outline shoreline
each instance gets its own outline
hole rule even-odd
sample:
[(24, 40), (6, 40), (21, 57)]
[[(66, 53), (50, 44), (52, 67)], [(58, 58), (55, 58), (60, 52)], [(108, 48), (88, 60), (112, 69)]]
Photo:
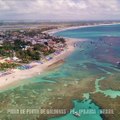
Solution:
[[(0, 90), (6, 89), (8, 86), (12, 86), (14, 83), (21, 82), (19, 81), (23, 80), (34, 77), (35, 76), (40, 75), (47, 70), (47, 68), (51, 65), (55, 63), (58, 63), (56, 62), (64, 59), (68, 57), (75, 49), (73, 44), (77, 41), (76, 40), (67, 38), (66, 40), (67, 48), (68, 49), (66, 49), (59, 54), (53, 57), (53, 59), (45, 62), (43, 64), (39, 64), (39, 63), (34, 67), (30, 69), (25, 70), (21, 70), (15, 69), (13, 73), (11, 74), (0, 77)], [(79, 39), (79, 42), (81, 42), (85, 40)], [(34, 63), (29, 63), (32, 64)]]
[[(88, 25), (80, 26), (82, 25), (78, 26), (66, 27), (50, 30), (46, 31), (42, 32), (44, 33), (47, 33), (51, 35), (53, 35), (58, 32), (69, 30), (77, 29), (91, 27), (103, 26), (114, 25), (119, 25), (120, 23), (111, 23), (109, 24), (98, 24), (92, 25)], [(67, 38), (69, 37), (65, 37), (63, 38)], [(74, 39), (74, 38), (73, 37), (73, 39)]]
[[(1, 81), (0, 79), (0, 90), (2, 90), (8, 87), (8, 86), (12, 86), (12, 84), (19, 82), (22, 80), (23, 80), (34, 77), (35, 76), (39, 75), (46, 71), (48, 67), (55, 63), (57, 63), (57, 61), (63, 60), (69, 56), (74, 50), (75, 49), (73, 44), (76, 42), (82, 42), (87, 40), (81, 38), (81, 39), (74, 38), (62, 37), (65, 38), (66, 42), (68, 48), (60, 53), (59, 55), (53, 57), (53, 59), (49, 61), (47, 61), (42, 64), (38, 64), (34, 67), (30, 69), (26, 70), (20, 70), (16, 69), (15, 68), (14, 73), (0, 77)], [(44, 33), (48, 33), (48, 34), (52, 35), (58, 32), (68, 30), (83, 28), (88, 27), (94, 27), (98, 26), (111, 25), (116, 25), (116, 23), (112, 23), (114, 24), (103, 24), (95, 25), (79, 26), (68, 27), (57, 29), (49, 30), (44, 32)], [(32, 65), (32, 63), (29, 64)]]

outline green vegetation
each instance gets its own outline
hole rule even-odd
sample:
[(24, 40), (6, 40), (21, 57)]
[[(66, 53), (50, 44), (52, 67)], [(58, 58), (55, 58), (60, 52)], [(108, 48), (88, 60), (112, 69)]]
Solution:
[(17, 63), (0, 63), (0, 70), (5, 70), (9, 68), (14, 68), (20, 65), (16, 64)]

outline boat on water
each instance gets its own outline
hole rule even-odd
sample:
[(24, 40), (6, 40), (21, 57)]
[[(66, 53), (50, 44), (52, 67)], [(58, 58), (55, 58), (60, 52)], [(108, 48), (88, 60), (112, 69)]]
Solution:
[(117, 68), (120, 69), (120, 62), (117, 62)]
[(80, 117), (80, 113), (76, 112), (75, 112), (72, 114), (76, 117)]
[(84, 51), (84, 49), (80, 49), (80, 52)]

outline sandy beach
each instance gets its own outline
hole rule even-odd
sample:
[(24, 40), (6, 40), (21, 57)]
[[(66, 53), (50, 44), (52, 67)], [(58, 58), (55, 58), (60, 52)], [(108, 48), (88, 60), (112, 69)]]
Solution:
[[(62, 59), (64, 59), (74, 51), (74, 49), (75, 49), (73, 44), (77, 41), (73, 39), (66, 39), (67, 47), (67, 49), (66, 49), (59, 54), (53, 57), (53, 59), (49, 61), (47, 61), (42, 64), (36, 63), (36, 66), (30, 69), (24, 70), (22, 70), (14, 69), (14, 72), (11, 74), (0, 77), (0, 89), (6, 88), (8, 86), (13, 85), (11, 84), (21, 81), (19, 80), (24, 80), (35, 76), (38, 75), (39, 75), (44, 72), (45, 72), (45, 71), (48, 67), (49, 66), (53, 64)], [(82, 42), (83, 41), (85, 40), (80, 39), (82, 40), (78, 40)], [(31, 65), (35, 63), (30, 63)]]
[[(8, 87), (6, 86), (13, 85), (11, 84), (21, 81), (19, 80), (23, 80), (34, 77), (34, 76), (39, 75), (46, 71), (48, 67), (57, 62), (58, 61), (65, 59), (65, 58), (71, 54), (74, 50), (75, 49), (73, 44), (76, 42), (82, 42), (86, 40), (84, 39), (80, 39), (68, 38), (66, 37), (67, 49), (66, 49), (63, 51), (58, 55), (54, 56), (52, 60), (45, 62), (42, 64), (36, 64), (36, 66), (30, 69), (24, 70), (22, 70), (14, 69), (14, 72), (11, 74), (0, 77), (0, 89), (3, 90), (1, 89)], [(51, 30), (50, 30), (44, 32), (47, 33), (51, 35), (52, 35), (57, 32), (66, 30), (73, 29), (88, 27), (98, 26), (107, 25), (114, 25), (112, 24), (101, 24), (99, 25), (94, 25), (80, 26), (76, 26), (63, 28)], [(34, 65), (34, 63), (29, 64), (32, 65)]]

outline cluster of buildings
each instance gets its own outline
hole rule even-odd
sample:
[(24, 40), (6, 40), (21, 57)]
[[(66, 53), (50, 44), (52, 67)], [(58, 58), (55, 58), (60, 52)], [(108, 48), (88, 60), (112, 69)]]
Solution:
[(56, 37), (55, 37), (48, 35), (50, 34), (42, 33), (40, 29), (28, 29), (24, 30), (19, 30), (9, 31), (11, 30), (7, 31), (0, 31), (0, 44), (4, 43), (2, 42), (6, 40), (12, 42), (14, 42), (16, 40), (21, 40), (27, 42), (31, 42), (32, 45), (39, 44), (44, 44), (46, 42), (50, 45), (56, 44), (56, 40), (60, 38)]
[[(54, 48), (55, 51), (59, 51), (63, 50), (66, 45), (64, 39), (62, 38), (51, 36), (50, 35), (46, 33), (42, 33), (40, 29), (26, 29), (24, 30), (15, 30), (9, 31), (11, 30), (4, 31), (0, 31), (0, 46), (1, 48), (4, 43), (4, 41), (9, 41), (10, 43), (14, 43), (15, 40), (20, 40), (25, 42), (29, 42), (30, 43), (29, 45), (25, 45), (23, 49), (24, 50), (31, 49), (35, 46), (33, 45), (40, 44), (45, 46), (44, 50), (45, 49), (46, 51), (52, 48)], [(11, 60), (16, 61), (20, 60), (14, 55), (13, 58), (12, 57)], [(6, 59), (4, 60), (9, 59), (11, 58), (5, 58)], [(0, 61), (2, 61), (1, 58)]]

